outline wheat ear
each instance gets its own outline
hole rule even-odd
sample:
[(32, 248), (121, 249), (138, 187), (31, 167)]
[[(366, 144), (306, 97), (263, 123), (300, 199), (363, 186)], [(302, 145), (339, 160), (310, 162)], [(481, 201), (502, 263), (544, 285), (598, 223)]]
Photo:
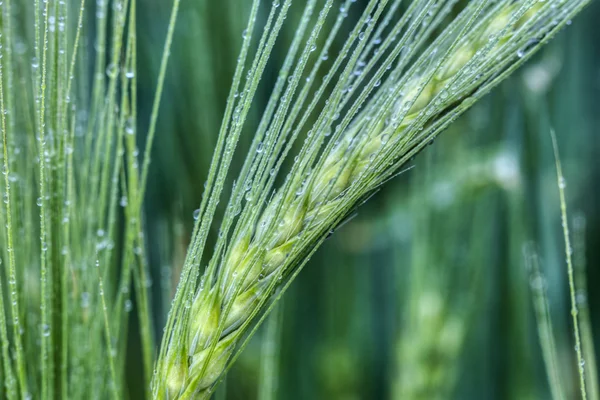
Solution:
[[(454, 2), (416, 1), (412, 2), (377, 52), (374, 45), (382, 42), (380, 35), (390, 23), (399, 2), (371, 1), (349, 39), (353, 52), (342, 50), (332, 69), (351, 54), (317, 121), (306, 135), (306, 140), (283, 186), (268, 200), (281, 164), (317, 102), (302, 109), (307, 92), (300, 91), (290, 112), (290, 102), (331, 4), (326, 2), (294, 72), (289, 75), (290, 65), (284, 65), (281, 76), (289, 77), (290, 91), (276, 88), (258, 130), (252, 148), (233, 193), (213, 256), (197, 287), (195, 281), (207, 232), (222, 185), (218, 178), (209, 178), (210, 196), (203, 203), (182, 277), (169, 318), (153, 385), (154, 398), (192, 399), (209, 397), (215, 385), (229, 365), (243, 335), (259, 322), (278, 291), (284, 289), (330, 231), (340, 224), (349, 213), (383, 183), (395, 175), (400, 167), (425, 146), (448, 124), (526, 59), (584, 5), (586, 1), (528, 1), (472, 2), (436, 37), (429, 37), (449, 14)], [(265, 34), (258, 45), (257, 56), (248, 73), (250, 85), (242, 92), (244, 98), (224, 121), (229, 118), (215, 156), (215, 171), (226, 171), (244, 115), (255, 89), (252, 76), (260, 78), (262, 62), (261, 56), (268, 55), (272, 37)], [(291, 2), (273, 3), (265, 31), (277, 28)], [(304, 12), (309, 15), (317, 1), (309, 1)], [(229, 233), (234, 216), (238, 219), (233, 232)], [(343, 121), (332, 129), (332, 125), (344, 113)], [(246, 203), (243, 213), (238, 211), (245, 197)], [(326, 74), (324, 86), (335, 74)], [(325, 92), (318, 89), (316, 99)], [(307, 82), (315, 77), (310, 73)]]

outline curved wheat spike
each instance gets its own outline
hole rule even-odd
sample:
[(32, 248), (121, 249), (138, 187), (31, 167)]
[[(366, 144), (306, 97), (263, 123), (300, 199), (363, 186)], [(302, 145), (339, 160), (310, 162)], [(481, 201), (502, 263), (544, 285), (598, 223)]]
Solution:
[[(242, 338), (249, 338), (269, 308), (328, 234), (382, 184), (394, 176), (401, 166), (435, 138), (440, 131), (524, 61), (585, 5), (588, 1), (470, 1), (439, 34), (435, 34), (453, 10), (455, 1), (414, 0), (403, 14), (396, 17), (398, 1), (371, 0), (318, 87), (314, 87), (315, 75), (306, 66), (321, 66), (327, 55), (329, 40), (318, 53), (318, 40), (334, 1), (327, 0), (314, 17), (317, 1), (308, 1), (297, 35), (308, 35), (303, 49), (291, 48), (244, 165), (233, 189), (209, 265), (200, 278), (200, 261), (235, 148), (259, 81), (292, 1), (274, 2), (243, 87), (238, 76), (232, 89), (231, 118), (225, 119), (182, 275), (166, 327), (153, 383), (154, 398), (184, 399), (209, 398), (215, 386), (233, 360)], [(305, 139), (283, 184), (275, 191), (276, 176), (281, 175), (283, 162), (300, 136)], [(342, 4), (335, 21), (346, 18), (350, 0)], [(382, 20), (389, 28), (377, 29)], [(310, 17), (316, 20), (310, 28)]]

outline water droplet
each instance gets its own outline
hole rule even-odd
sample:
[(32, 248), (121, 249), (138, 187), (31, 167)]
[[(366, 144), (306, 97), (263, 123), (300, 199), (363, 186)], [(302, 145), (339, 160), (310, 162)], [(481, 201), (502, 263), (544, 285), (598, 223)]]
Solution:
[(46, 337), (50, 336), (50, 329), (49, 325), (45, 324), (43, 324), (42, 327), (42, 334), (45, 338)]
[(40, 197), (38, 197), (36, 203), (39, 207), (41, 207), (43, 203), (43, 199)]
[(559, 180), (558, 184), (560, 189), (565, 189), (566, 187), (566, 179), (565, 181), (564, 177), (560, 177)]
[(135, 131), (135, 122), (133, 118), (132, 117), (128, 117), (126, 121), (125, 128), (126, 133), (130, 135), (133, 135)]
[(198, 220), (199, 218), (200, 213), (200, 209), (196, 209), (195, 211), (194, 209), (193, 216), (194, 220)]
[(264, 147), (262, 142), (259, 142), (256, 149), (256, 152), (259, 153), (259, 154), (263, 152), (263, 147)]
[(124, 308), (125, 312), (130, 312), (132, 310), (133, 306), (131, 300), (127, 299), (129, 300), (125, 300), (124, 304)]
[(112, 63), (108, 65), (106, 69), (106, 73), (109, 78), (115, 78), (117, 75), (119, 71), (119, 69), (118, 65)]

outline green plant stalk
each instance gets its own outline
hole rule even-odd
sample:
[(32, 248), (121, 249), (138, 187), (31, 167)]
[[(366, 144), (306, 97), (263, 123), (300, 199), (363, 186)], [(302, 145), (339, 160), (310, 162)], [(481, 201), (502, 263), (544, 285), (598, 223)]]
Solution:
[[(53, 388), (54, 397), (67, 398), (68, 330), (68, 304), (66, 300), (67, 289), (66, 274), (67, 267), (62, 251), (64, 245), (61, 220), (61, 209), (64, 203), (65, 168), (57, 167), (65, 165), (65, 146), (66, 142), (64, 120), (62, 116), (64, 99), (63, 95), (65, 79), (66, 55), (58, 50), (66, 50), (66, 35), (64, 31), (59, 29), (57, 34), (53, 35), (52, 65), (49, 85), (51, 89), (50, 93), (49, 124), (54, 132), (59, 132), (53, 142), (58, 151), (49, 169), (50, 209), (50, 233), (51, 241), (49, 246), (52, 283), (51, 295), (52, 309), (52, 325), (54, 329), (51, 333), (54, 350), (54, 360), (55, 376)], [(53, 13), (55, 17), (60, 20), (64, 7), (59, 7), (59, 3), (55, 1)]]
[[(110, 81), (104, 79), (104, 53), (109, 47), (114, 64), (122, 63), (121, 48), (125, 42), (135, 48), (135, 25), (129, 16), (129, 37), (123, 37), (125, 21), (128, 2), (113, 1), (112, 35), (106, 35), (107, 1), (99, 2), (96, 11), (98, 40), (96, 76), (88, 80), (88, 53), (77, 49), (84, 45), (84, 0), (70, 10), (67, 2), (55, 0), (40, 2), (36, 0), (31, 4), (18, 2), (15, 15), (11, 15), (10, 1), (5, 1), (1, 10), (0, 101), (2, 160), (4, 178), (1, 185), (3, 200), (0, 215), (3, 279), (0, 283), (1, 397), (6, 396), (9, 400), (25, 398), (56, 399), (79, 398), (88, 393), (94, 398), (124, 396), (124, 352), (111, 352), (116, 348), (126, 348), (125, 330), (114, 329), (123, 313), (112, 313), (117, 291), (112, 279), (120, 269), (112, 248), (118, 212), (118, 175), (139, 179), (137, 168), (123, 165), (124, 124), (131, 103), (135, 114), (135, 84), (118, 87), (117, 76), (110, 74)], [(146, 281), (145, 259), (141, 256), (134, 260), (139, 266), (134, 273), (136, 283), (143, 339), (151, 338), (151, 325), (146, 285), (137, 283)], [(138, 215), (141, 208), (141, 197), (136, 193), (132, 198), (129, 215), (138, 221), (133, 230), (132, 240), (124, 244), (124, 253), (134, 254), (133, 246), (143, 246)], [(144, 340), (144, 363), (147, 379), (152, 373), (152, 341)], [(128, 156), (135, 154), (135, 138), (127, 141)], [(29, 51), (27, 40), (29, 31), (35, 37), (34, 48)], [(21, 56), (11, 61), (11, 52), (16, 48)], [(90, 157), (91, 148), (104, 151)], [(123, 73), (121, 82), (130, 82), (128, 74)], [(89, 109), (89, 96), (97, 100)], [(79, 12), (72, 21), (70, 11)], [(9, 21), (14, 17), (17, 22), (16, 28)], [(100, 235), (100, 227), (110, 233)], [(86, 137), (79, 139), (78, 129)], [(101, 267), (93, 270), (96, 260)], [(121, 92), (121, 105), (116, 99)]]
[(53, 306), (47, 302), (51, 299), (51, 289), (49, 281), (52, 277), (52, 272), (46, 256), (46, 241), (49, 236), (46, 225), (47, 215), (48, 211), (46, 198), (48, 189), (46, 179), (47, 170), (46, 165), (46, 151), (45, 122), (46, 112), (45, 108), (48, 42), (49, 24), (49, 9), (50, 1), (45, 3), (44, 14), (44, 32), (42, 50), (42, 70), (39, 93), (40, 103), (38, 114), (39, 122), (38, 128), (39, 158), (39, 178), (41, 206), (40, 215), (40, 232), (41, 288), (42, 316), (41, 339), (42, 344), (41, 349), (42, 381), (42, 399), (52, 398), (51, 387), (54, 376), (54, 365), (48, 360), (52, 360), (53, 354), (51, 344), (50, 346), (51, 339), (47, 337), (44, 331), (48, 329), (52, 335), (52, 310), (47, 310)]
[[(12, 31), (11, 0), (3, 3), (2, 12), (2, 62), (0, 66), (0, 110), (2, 117), (3, 164), (4, 184), (4, 198), (6, 218), (2, 225), (6, 227), (6, 243), (9, 250), (7, 257), (9, 273), (7, 277), (8, 281), (9, 299), (11, 303), (10, 310), (13, 322), (13, 336), (15, 340), (15, 346), (18, 381), (22, 396), (28, 394), (28, 387), (26, 379), (25, 356), (22, 338), (18, 336), (19, 330), (23, 329), (23, 322), (19, 314), (18, 278), (16, 269), (15, 255), (13, 243), (14, 225), (12, 221), (14, 196), (10, 188), (9, 175), (12, 167), (7, 148), (14, 144), (14, 119), (13, 94), (12, 90), (6, 90), (4, 85), (5, 81), (10, 89), (13, 84), (12, 57), (13, 36)], [(11, 377), (11, 372), (7, 370), (7, 377)]]
[[(216, 285), (210, 284), (210, 276), (201, 283), (199, 291), (190, 305), (183, 346), (174, 346), (167, 352), (160, 370), (170, 398), (204, 398), (209, 396), (213, 386), (226, 368), (237, 341), (283, 277), (293, 272), (291, 268), (301, 255), (311, 251), (310, 243), (330, 230), (323, 221), (329, 213), (343, 217), (350, 202), (355, 204), (384, 181), (371, 177), (370, 181), (365, 178), (372, 171), (390, 172), (390, 167), (381, 165), (384, 158), (381, 154), (396, 152), (401, 161), (393, 165), (397, 167), (424, 146), (436, 134), (411, 136), (407, 134), (419, 122), (435, 129), (449, 122), (439, 110), (436, 114), (424, 114), (443, 96), (443, 92), (463, 75), (473, 58), (488, 46), (488, 36), (500, 35), (495, 43), (501, 50), (503, 44), (518, 40), (517, 35), (522, 27), (536, 21), (537, 11), (544, 6), (524, 7), (506, 5), (486, 20), (487, 24), (469, 33), (467, 39), (450, 47), (450, 52), (436, 67), (424, 74), (416, 75), (407, 83), (404, 100), (409, 100), (401, 106), (397, 103), (383, 108), (389, 111), (373, 122), (358, 120), (343, 133), (336, 148), (331, 149), (311, 173), (312, 178), (299, 192), (283, 190), (274, 197), (262, 214), (255, 227), (238, 231), (221, 264)], [(401, 124), (386, 123), (386, 119), (399, 117)], [(516, 9), (522, 14), (517, 20), (510, 20)], [(300, 179), (294, 174), (293, 183), (299, 184)], [(345, 201), (344, 197), (350, 198), (353, 193), (354, 201)], [(467, 99), (464, 109), (473, 103)], [(500, 54), (508, 59), (508, 55), (499, 50)]]
[(578, 309), (577, 305), (574, 272), (572, 258), (572, 254), (573, 250), (571, 245), (567, 214), (567, 208), (564, 189), (566, 185), (562, 170), (558, 147), (554, 131), (551, 131), (551, 135), (557, 175), (557, 183), (559, 191), (560, 206), (567, 267), (567, 273), (569, 285), (569, 290), (571, 306), (571, 313), (573, 324), (573, 332), (575, 343), (576, 358), (578, 363), (577, 367), (579, 378), (579, 384), (582, 400), (587, 400), (586, 382), (584, 369), (585, 363), (581, 342), (581, 337), (578, 316)]
[[(17, 278), (14, 243), (13, 240), (14, 227), (12, 221), (12, 203), (13, 201), (9, 177), (11, 171), (7, 147), (9, 143), (8, 126), (6, 119), (6, 111), (10, 110), (6, 106), (10, 107), (10, 103), (5, 105), (4, 74), (4, 70), (3, 65), (0, 65), (0, 105), (3, 153), (3, 168), (5, 195), (4, 199), (6, 215), (6, 239), (8, 255), (9, 273), (9, 290), (11, 305), (10, 309), (13, 320), (13, 335), (15, 339), (17, 370), (17, 374), (21, 395), (24, 397), (28, 392), (26, 376), (25, 359), (22, 340), (20, 335), (21, 323), (19, 316), (19, 305), (17, 287)], [(5, 47), (11, 47), (10, 36), (3, 40)], [(10, 19), (3, 15), (3, 22), (9, 23)], [(7, 375), (9, 375), (11, 371), (7, 371)], [(9, 63), (6, 67), (11, 67)], [(11, 82), (10, 76), (8, 82)], [(0, 306), (5, 307), (1, 303)]]

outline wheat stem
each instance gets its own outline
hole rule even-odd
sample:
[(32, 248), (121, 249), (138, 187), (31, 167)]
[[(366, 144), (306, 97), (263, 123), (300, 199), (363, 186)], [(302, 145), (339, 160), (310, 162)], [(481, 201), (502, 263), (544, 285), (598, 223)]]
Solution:
[(581, 337), (579, 325), (578, 309), (576, 295), (576, 291), (572, 255), (573, 250), (571, 245), (569, 228), (567, 214), (567, 208), (564, 189), (566, 185), (562, 170), (557, 141), (553, 130), (551, 130), (551, 135), (556, 167), (560, 203), (561, 217), (566, 258), (571, 308), (571, 313), (573, 324), (573, 332), (575, 343), (575, 348), (578, 366), (577, 367), (579, 379), (579, 386), (582, 400), (586, 400), (587, 396), (585, 374), (585, 362), (581, 342)]

